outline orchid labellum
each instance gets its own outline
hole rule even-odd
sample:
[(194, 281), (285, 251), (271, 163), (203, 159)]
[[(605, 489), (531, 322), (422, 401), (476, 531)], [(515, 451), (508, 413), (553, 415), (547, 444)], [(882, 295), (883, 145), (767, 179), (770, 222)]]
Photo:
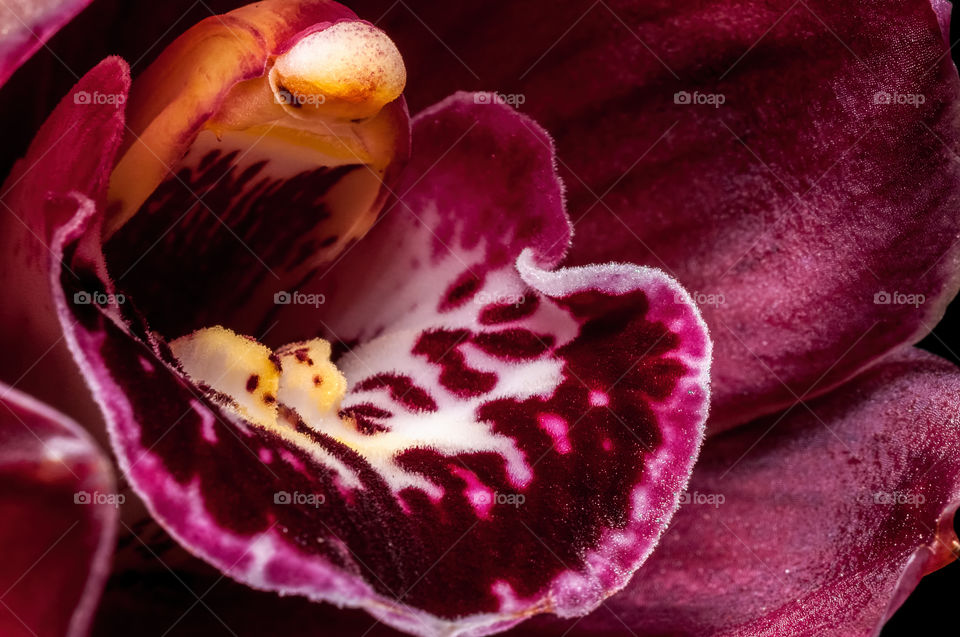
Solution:
[[(5, 635), (215, 634), (190, 611), (205, 610), (224, 634), (607, 635), (875, 635), (921, 579), (960, 554), (952, 518), (960, 500), (960, 372), (949, 362), (911, 346), (932, 330), (960, 285), (960, 81), (949, 56), (949, 3), (933, 0), (852, 5), (825, 2), (569, 3), (562, 6), (358, 2), (348, 7), (326, 0), (222, 2), (191, 26), (189, 2), (121, 9), (106, 0), (83, 2), (11, 2), (0, 9), (1, 95), (25, 96), (50, 77), (96, 53), (55, 106), (23, 149), (0, 190), (0, 272), (3, 276), (0, 442), (4, 546), (0, 630)], [(189, 609), (174, 610), (148, 582), (160, 568), (191, 593)]]

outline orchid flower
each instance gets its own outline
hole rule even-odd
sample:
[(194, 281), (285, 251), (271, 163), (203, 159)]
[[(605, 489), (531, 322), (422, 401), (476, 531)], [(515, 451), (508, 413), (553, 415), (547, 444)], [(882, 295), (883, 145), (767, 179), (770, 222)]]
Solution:
[[(951, 363), (911, 347), (934, 327), (960, 286), (960, 161), (950, 146), (960, 138), (960, 80), (949, 56), (949, 4), (940, 0), (846, 6), (828, 2), (671, 4), (618, 2), (541, 7), (356, 2), (349, 8), (328, 0), (266, 0), (165, 30), (179, 34), (154, 56), (145, 40), (88, 68), (53, 109), (3, 183), (0, 267), (11, 299), (0, 310), (4, 351), (0, 462), (7, 480), (3, 540), (22, 555), (2, 565), (4, 634), (81, 635), (89, 631), (118, 530), (167, 563), (137, 532), (127, 495), (191, 557), (237, 593), (221, 627), (238, 622), (255, 634), (576, 635), (875, 634), (924, 575), (954, 560), (960, 550), (952, 519), (960, 500), (960, 373)], [(0, 97), (31, 85), (29, 56), (42, 46), (77, 56), (115, 52), (76, 38), (111, 9), (98, 2), (71, 24), (82, 2), (4, 6)], [(122, 610), (108, 588), (99, 622)], [(158, 28), (132, 21), (127, 34)]]

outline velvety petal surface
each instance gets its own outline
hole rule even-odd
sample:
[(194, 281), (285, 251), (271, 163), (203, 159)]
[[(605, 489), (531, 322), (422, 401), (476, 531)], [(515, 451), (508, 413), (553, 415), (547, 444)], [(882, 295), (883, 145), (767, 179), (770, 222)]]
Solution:
[(677, 516), (650, 559), (625, 590), (592, 615), (572, 626), (540, 626), (546, 635), (571, 628), (567, 635), (621, 635), (628, 629), (635, 635), (875, 635), (925, 574), (956, 558), (959, 547), (952, 522), (960, 499), (960, 441), (960, 374), (952, 364), (917, 349), (893, 356), (828, 395), (708, 441)]
[(0, 87), (4, 84), (11, 74), (52, 36), (61, 27), (90, 3), (90, 0), (6, 0), (0, 7)]
[[(56, 233), (84, 206), (92, 208), (104, 202), (109, 171), (123, 132), (123, 102), (130, 83), (127, 64), (118, 58), (109, 58), (96, 67), (62, 100), (55, 114), (40, 128), (26, 156), (19, 160), (0, 190), (0, 276), (4, 282), (7, 299), (0, 307), (0, 341), (4, 355), (0, 359), (0, 377), (74, 417), (92, 428), (101, 419), (63, 339), (61, 326), (54, 306), (50, 284), (51, 255)], [(73, 96), (95, 94), (114, 98), (91, 103)], [(88, 294), (100, 289), (89, 287), (68, 271), (75, 285)]]
[[(533, 122), (483, 97), (463, 93), (423, 113), (415, 123), (413, 163), (397, 190), (397, 202), (369, 234), (302, 290), (280, 291), (275, 313), (264, 318), (270, 343), (321, 335), (337, 344), (336, 363), (350, 384), (336, 423), (318, 420), (305, 402), (279, 402), (284, 427), (258, 426), (232, 415), (229, 397), (188, 382), (163, 343), (147, 331), (128, 307), (78, 305), (69, 276), (59, 277), (67, 338), (105, 411), (121, 466), (156, 518), (186, 547), (235, 579), (260, 588), (363, 608), (390, 625), (419, 634), (482, 634), (502, 630), (536, 613), (583, 614), (624, 585), (653, 548), (673, 512), (699, 447), (708, 398), (709, 338), (693, 303), (676, 282), (658, 270), (619, 264), (556, 270), (570, 237), (549, 139)], [(93, 277), (103, 273), (102, 255), (73, 247), (96, 217), (79, 214), (62, 235), (71, 268)], [(313, 366), (312, 349), (284, 353), (283, 372)]]
[(84, 430), (68, 418), (7, 385), (0, 383), (0, 543), (4, 547), (0, 564), (0, 633), (7, 637), (80, 637), (87, 633), (109, 569), (117, 516), (117, 505), (110, 462)]
[(870, 2), (713, 0), (708, 2), (567, 2), (546, 10), (539, 3), (458, 3), (456, 11), (435, 2), (355, 1), (350, 6), (394, 35), (411, 69), (407, 94), (414, 112), (458, 88), (493, 90), (531, 115), (555, 136), (576, 236), (568, 263), (579, 264), (614, 259), (650, 264), (671, 273), (698, 299), (716, 345), (711, 426), (717, 430), (825, 391), (893, 347), (918, 340), (930, 330), (957, 289), (958, 189), (958, 78), (946, 45), (947, 3), (923, 0)]

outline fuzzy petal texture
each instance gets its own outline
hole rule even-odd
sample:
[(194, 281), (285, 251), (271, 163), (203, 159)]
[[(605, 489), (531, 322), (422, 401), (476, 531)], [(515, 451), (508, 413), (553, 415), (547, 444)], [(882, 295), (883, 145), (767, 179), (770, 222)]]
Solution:
[(0, 86), (38, 49), (43, 46), (53, 34), (90, 3), (90, 0), (6, 0), (0, 7)]
[(839, 3), (828, 0), (713, 0), (703, 3), (570, 1), (546, 11), (536, 3), (458, 3), (456, 12), (434, 2), (357, 1), (352, 8), (393, 34), (411, 69), (408, 94), (413, 112), (455, 89), (496, 90), (554, 133), (576, 235), (569, 263), (578, 264), (616, 259), (653, 265), (674, 275), (698, 300), (716, 344), (710, 428), (719, 430), (826, 391), (894, 347), (917, 341), (933, 327), (957, 289), (960, 188), (959, 80), (946, 45), (947, 3), (924, 0)]
[[(121, 466), (156, 518), (185, 546), (229, 575), (252, 586), (365, 608), (386, 623), (420, 634), (479, 634), (502, 630), (535, 613), (584, 614), (622, 587), (649, 554), (672, 515), (697, 453), (706, 415), (710, 342), (691, 298), (659, 270), (619, 264), (555, 270), (570, 238), (549, 139), (533, 122), (476, 95), (458, 95), (420, 116), (415, 131), (421, 151), (398, 191), (398, 203), (373, 232), (313, 283), (330, 300), (304, 317), (296, 302), (276, 306), (276, 334), (323, 335), (346, 350), (337, 362), (351, 384), (340, 415), (358, 431), (324, 430), (297, 404), (285, 430), (256, 427), (223, 410), (221, 398), (186, 380), (165, 346), (138, 319), (135, 302), (94, 304), (77, 299), (96, 281), (104, 298), (118, 298), (96, 239), (101, 212), (91, 199), (73, 193), (80, 212), (57, 232), (50, 263), (70, 266), (50, 274), (66, 338), (107, 418)], [(462, 566), (480, 553), (484, 567), (465, 578)], [(543, 568), (556, 555), (563, 565)]]
[(5, 547), (0, 567), (0, 633), (7, 637), (81, 637), (87, 633), (109, 569), (118, 511), (111, 463), (79, 425), (27, 395), (0, 382), (0, 543)]
[(544, 635), (571, 629), (568, 635), (621, 635), (627, 625), (636, 635), (875, 635), (925, 574), (954, 560), (958, 545), (952, 522), (960, 500), (960, 373), (952, 364), (920, 350), (909, 350), (888, 359), (829, 395), (711, 440), (698, 463), (680, 511), (652, 557), (624, 592), (609, 600), (602, 609), (572, 626), (540, 625)]
[[(86, 75), (41, 128), (26, 156), (18, 162), (0, 190), (0, 275), (13, 302), (0, 304), (0, 344), (4, 353), (0, 365), (0, 376), (42, 400), (92, 427), (100, 418), (63, 339), (61, 326), (54, 307), (50, 277), (52, 249), (57, 232), (84, 206), (96, 207), (104, 201), (109, 170), (122, 137), (123, 125), (122, 98), (107, 103), (87, 103), (73, 99), (75, 94), (125, 96), (130, 84), (127, 64), (118, 58), (108, 58)], [(78, 286), (87, 287), (76, 280), (76, 273), (68, 273)]]

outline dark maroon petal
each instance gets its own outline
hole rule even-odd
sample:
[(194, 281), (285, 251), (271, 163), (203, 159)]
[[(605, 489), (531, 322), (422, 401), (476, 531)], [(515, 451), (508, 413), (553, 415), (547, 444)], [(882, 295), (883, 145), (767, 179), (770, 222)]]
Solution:
[[(711, 425), (718, 430), (829, 389), (889, 349), (918, 340), (934, 325), (957, 288), (960, 189), (957, 97), (960, 84), (945, 43), (947, 3), (924, 0), (843, 3), (821, 0), (673, 2), (568, 2), (546, 9), (539, 3), (458, 2), (456, 11), (441, 3), (355, 0), (352, 7), (393, 34), (411, 69), (407, 94), (414, 112), (455, 89), (478, 88), (525, 99), (521, 106), (555, 136), (576, 235), (569, 262), (576, 264), (614, 259), (648, 264), (671, 272), (699, 301), (716, 344)], [(875, 303), (874, 297), (885, 291), (894, 303)]]
[[(52, 249), (56, 233), (83, 207), (94, 207), (103, 201), (110, 168), (123, 131), (123, 101), (130, 84), (127, 64), (117, 58), (109, 58), (88, 73), (61, 102), (57, 110), (39, 131), (26, 156), (18, 162), (0, 190), (0, 275), (10, 302), (0, 303), (0, 377), (18, 382), (18, 386), (88, 425), (99, 421), (99, 413), (92, 401), (63, 338), (51, 295), (50, 280)], [(75, 96), (95, 94), (115, 97), (110, 100), (90, 102)], [(102, 290), (89, 287), (90, 282), (80, 282), (68, 271), (68, 276), (88, 294)]]
[[(351, 346), (336, 361), (350, 384), (342, 409), (356, 420), (358, 432), (312, 426), (308, 412), (287, 415), (292, 427), (284, 430), (251, 425), (219, 409), (173, 369), (162, 345), (140, 345), (116, 314), (73, 303), (69, 278), (61, 306), (79, 322), (64, 329), (105, 411), (121, 466), (154, 515), (179, 542), (232, 577), (252, 586), (365, 609), (387, 624), (420, 634), (482, 634), (502, 630), (535, 613), (584, 614), (625, 584), (651, 551), (672, 514), (699, 447), (708, 394), (709, 339), (689, 296), (661, 271), (621, 264), (554, 270), (570, 236), (548, 138), (530, 119), (463, 93), (423, 113), (414, 127), (416, 158), (398, 192), (401, 202), (335, 266), (297, 294), (319, 299), (305, 308), (295, 299), (280, 306), (270, 338), (323, 336)], [(536, 310), (490, 319), (504, 303), (534, 304)], [(73, 268), (93, 275), (92, 263), (75, 257)], [(313, 363), (306, 353), (297, 364)]]
[(80, 637), (86, 634), (109, 569), (119, 505), (109, 461), (80, 426), (36, 400), (0, 382), (0, 543), (3, 547), (3, 558), (0, 562), (0, 634), (9, 637)]
[[(625, 591), (607, 601), (606, 606), (576, 625), (569, 635), (621, 635), (626, 624), (637, 635), (755, 635), (786, 634), (854, 636), (874, 635), (925, 575), (955, 559), (958, 545), (952, 521), (960, 500), (960, 439), (957, 434), (960, 409), (960, 374), (952, 364), (917, 349), (896, 355), (826, 396), (740, 430), (711, 439), (698, 464), (678, 514), (654, 554)], [(545, 633), (563, 630), (554, 624)]]
[(0, 87), (4, 84), (11, 74), (51, 37), (62, 26), (89, 4), (91, 0), (32, 0), (25, 2), (21, 0), (10, 0), (0, 5)]

